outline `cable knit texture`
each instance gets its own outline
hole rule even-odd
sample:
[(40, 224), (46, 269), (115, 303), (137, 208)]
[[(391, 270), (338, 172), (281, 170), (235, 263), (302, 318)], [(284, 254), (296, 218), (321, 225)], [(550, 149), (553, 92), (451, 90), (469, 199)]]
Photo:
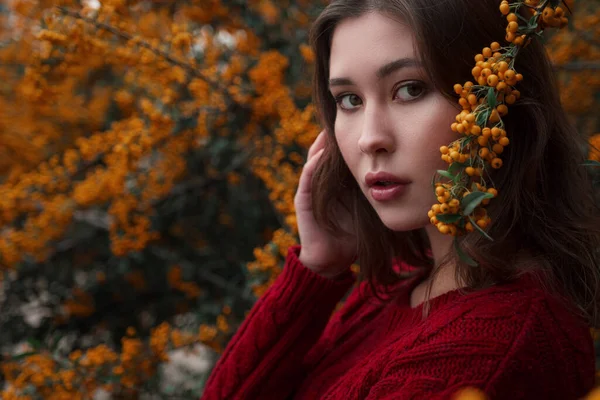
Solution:
[(545, 292), (530, 276), (524, 276), (513, 282), (467, 293), (455, 290), (431, 299), (429, 317), (422, 319), (422, 305), (410, 308), (410, 294), (421, 278), (417, 277), (399, 284), (402, 290), (399, 296), (382, 302), (374, 298), (366, 282), (354, 286), (342, 309), (332, 315), (336, 305), (353, 285), (356, 278), (350, 270), (337, 280), (328, 280), (307, 268), (298, 261), (300, 246), (291, 246), (284, 269), (273, 285), (257, 302), (225, 350), (207, 382), (202, 399), (267, 399), (298, 400), (333, 399), (403, 400), (414, 399), (451, 399), (456, 391), (465, 386), (479, 387), (492, 399), (580, 399), (594, 386), (595, 364), (593, 343), (589, 327), (553, 295)]

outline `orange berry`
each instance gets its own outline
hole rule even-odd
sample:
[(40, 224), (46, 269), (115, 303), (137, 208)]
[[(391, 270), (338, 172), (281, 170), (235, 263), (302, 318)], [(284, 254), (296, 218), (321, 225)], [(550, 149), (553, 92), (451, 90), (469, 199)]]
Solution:
[(482, 219), (476, 221), (477, 224), (480, 228), (485, 229), (487, 226), (488, 225), (486, 220)]
[(485, 147), (482, 148), (478, 150), (480, 151), (478, 153), (481, 158), (486, 158), (489, 153), (489, 149)]
[(492, 51), (496, 51), (500, 49), (501, 47), (501, 46), (498, 42), (494, 42), (492, 43), (491, 43), (490, 47)]
[(455, 83), (454, 88), (455, 93), (460, 95), (463, 89), (462, 85), (458, 84), (456, 84)]
[(501, 139), (500, 137), (499, 144), (500, 144), (505, 147), (509, 145), (510, 141), (507, 137), (502, 137)]
[(514, 44), (518, 46), (522, 46), (526, 37), (525, 35), (521, 35), (523, 36), (516, 37), (513, 41)]
[(435, 191), (436, 195), (439, 196), (443, 196), (447, 190), (442, 187), (437, 187)]
[(485, 47), (482, 52), (483, 56), (486, 58), (488, 58), (492, 56), (492, 49), (488, 47)]
[(497, 75), (491, 74), (493, 75), (488, 76), (487, 81), (488, 85), (491, 87), (496, 87), (499, 81), (499, 79)]
[(450, 229), (448, 225), (444, 224), (442, 225), (438, 225), (438, 229), (440, 233), (445, 234), (446, 234), (450, 233)]
[(496, 196), (497, 198), (498, 192), (495, 188), (494, 188), (488, 188), (487, 192), (493, 194), (495, 198)]
[(505, 103), (510, 105), (514, 104), (516, 100), (516, 96), (515, 96), (511, 94), (505, 97)]
[(509, 68), (509, 64), (508, 63), (504, 61), (500, 61), (497, 66), (498, 70), (498, 71), (502, 72), (506, 72)]
[(511, 33), (515, 33), (518, 31), (519, 25), (516, 21), (512, 21), (510, 22), (509, 22), (507, 27), (507, 31)]
[(509, 32), (508, 31), (505, 37), (506, 41), (510, 42), (512, 43), (516, 38), (517, 37), (515, 33)]
[(504, 151), (504, 147), (502, 145), (498, 144), (494, 144), (492, 147), (493, 151), (498, 154), (500, 154)]
[(492, 72), (490, 68), (484, 68), (481, 72), (480, 76), (486, 79), (491, 75), (492, 75)]
[(478, 144), (481, 146), (486, 146), (488, 143), (488, 138), (484, 136), (478, 136), (477, 139)]
[(449, 152), (449, 148), (446, 146), (441, 146), (440, 148), (440, 152), (443, 154), (448, 154)]
[(517, 80), (518, 81), (522, 81), (523, 79), (523, 75), (519, 73), (520, 74), (516, 74), (516, 76), (515, 76)]
[(516, 14), (515, 13), (511, 13), (507, 15), (506, 18), (508, 22), (518, 22), (518, 18)]
[(440, 205), (438, 204), (434, 204), (432, 207), (432, 211), (436, 214), (438, 214), (440, 211)]
[(472, 75), (476, 78), (478, 78), (480, 76), (482, 69), (481, 67), (477, 66), (472, 69)]
[(510, 10), (510, 7), (508, 3), (503, 1), (500, 6), (499, 9), (503, 15), (505, 15), (509, 14)]
[(497, 108), (498, 112), (500, 115), (500, 116), (504, 116), (508, 114), (508, 107), (504, 104), (499, 104)]
[(470, 176), (474, 176), (476, 173), (475, 169), (472, 167), (466, 167), (465, 170), (466, 174)]
[(492, 168), (497, 169), (501, 168), (503, 163), (501, 159), (499, 158), (494, 158), (491, 162), (491, 164)]
[(496, 90), (498, 90), (500, 92), (505, 91), (507, 87), (507, 84), (504, 82), (498, 82), (498, 84), (496, 86)]
[(457, 199), (453, 199), (448, 203), (451, 208), (455, 208), (459, 206), (460, 205), (460, 201)]
[(483, 55), (481, 54), (477, 54), (475, 57), (475, 62), (477, 62), (482, 61), (482, 63), (485, 59)]
[(493, 109), (490, 115), (489, 120), (490, 122), (495, 123), (499, 122), (500, 121), (500, 117), (498, 112), (497, 109)]
[(467, 222), (465, 225), (465, 227), (466, 231), (471, 232), (473, 232), (475, 229), (471, 223), (472, 222)]
[(514, 70), (510, 70), (510, 69), (506, 71), (505, 72), (504, 76), (506, 80), (510, 80), (514, 79), (516, 74)]
[(481, 133), (481, 129), (480, 126), (476, 125), (475, 125), (471, 127), (470, 133), (474, 135), (479, 135)]
[(489, 127), (484, 127), (482, 131), (482, 135), (486, 137), (490, 137), (492, 135), (491, 130)]
[(550, 7), (545, 7), (542, 14), (544, 22), (548, 22), (553, 16), (554, 18), (555, 10)]
[(519, 90), (514, 90), (510, 93), (515, 96), (517, 100), (519, 99), (521, 94)]
[(445, 203), (441, 204), (440, 209), (441, 213), (445, 213), (444, 214), (448, 212), (450, 208), (449, 204), (444, 202)]
[(554, 16), (558, 18), (562, 17), (564, 14), (564, 9), (563, 11), (562, 7), (559, 6), (555, 8)]

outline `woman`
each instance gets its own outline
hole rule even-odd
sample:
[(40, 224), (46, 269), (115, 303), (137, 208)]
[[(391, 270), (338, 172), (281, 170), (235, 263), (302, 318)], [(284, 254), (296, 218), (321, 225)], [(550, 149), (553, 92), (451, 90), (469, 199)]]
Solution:
[[(458, 111), (453, 85), (471, 79), (474, 54), (505, 35), (506, 21), (498, 11), (499, 1), (463, 0), (333, 0), (314, 24), (311, 37), (316, 56), (315, 99), (324, 129), (310, 149), (295, 199), (301, 245), (290, 248), (283, 273), (254, 307), (223, 354), (206, 385), (204, 399), (447, 399), (466, 386), (477, 387), (493, 399), (578, 399), (592, 389), (594, 382), (594, 349), (589, 327), (598, 325), (599, 222), (576, 133), (561, 108), (553, 75), (541, 43), (536, 38), (518, 54), (515, 68), (526, 78), (518, 84), (521, 96), (504, 119), (511, 144), (503, 155), (504, 167), (491, 173), (499, 195), (487, 208), (492, 222), (486, 231), (494, 242), (475, 232), (458, 238), (458, 251), (451, 236), (440, 233), (426, 214), (435, 200), (431, 184), (433, 174), (447, 165), (440, 158), (440, 147), (458, 138), (450, 128)], [(363, 279), (331, 321), (328, 317), (356, 279), (349, 267), (358, 258)], [(479, 265), (471, 267), (459, 253), (466, 254)]]

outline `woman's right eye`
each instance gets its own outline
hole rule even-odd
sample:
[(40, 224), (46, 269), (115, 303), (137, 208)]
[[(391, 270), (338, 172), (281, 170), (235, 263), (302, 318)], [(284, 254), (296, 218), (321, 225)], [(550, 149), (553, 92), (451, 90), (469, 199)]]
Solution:
[(342, 94), (344, 95), (337, 96), (335, 100), (339, 107), (340, 107), (345, 110), (352, 110), (361, 105), (362, 101), (359, 96), (358, 96), (354, 94)]

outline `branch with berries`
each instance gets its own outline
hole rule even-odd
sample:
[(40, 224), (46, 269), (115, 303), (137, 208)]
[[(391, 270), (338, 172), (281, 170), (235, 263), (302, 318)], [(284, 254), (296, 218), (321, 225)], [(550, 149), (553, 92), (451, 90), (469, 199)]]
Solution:
[[(477, 231), (488, 239), (493, 240), (485, 231), (491, 222), (486, 207), (492, 199), (500, 196), (492, 181), (491, 174), (503, 166), (502, 153), (510, 143), (503, 119), (509, 112), (508, 107), (518, 101), (521, 94), (515, 86), (524, 78), (515, 68), (515, 60), (520, 50), (526, 47), (535, 35), (540, 36), (547, 27), (564, 28), (568, 23), (564, 9), (559, 6), (561, 0), (522, 0), (511, 3), (503, 0), (498, 8), (507, 21), (505, 41), (509, 44), (503, 46), (497, 42), (492, 43), (475, 56), (475, 65), (472, 71), (473, 81), (454, 85), (454, 91), (459, 97), (458, 101), (462, 108), (450, 128), (462, 136), (447, 146), (440, 147), (441, 157), (449, 166), (447, 170), (438, 170), (431, 182), (438, 202), (432, 206), (428, 214), (431, 224), (435, 225), (441, 233), (458, 236)], [(465, 260), (474, 265), (474, 260)]]

